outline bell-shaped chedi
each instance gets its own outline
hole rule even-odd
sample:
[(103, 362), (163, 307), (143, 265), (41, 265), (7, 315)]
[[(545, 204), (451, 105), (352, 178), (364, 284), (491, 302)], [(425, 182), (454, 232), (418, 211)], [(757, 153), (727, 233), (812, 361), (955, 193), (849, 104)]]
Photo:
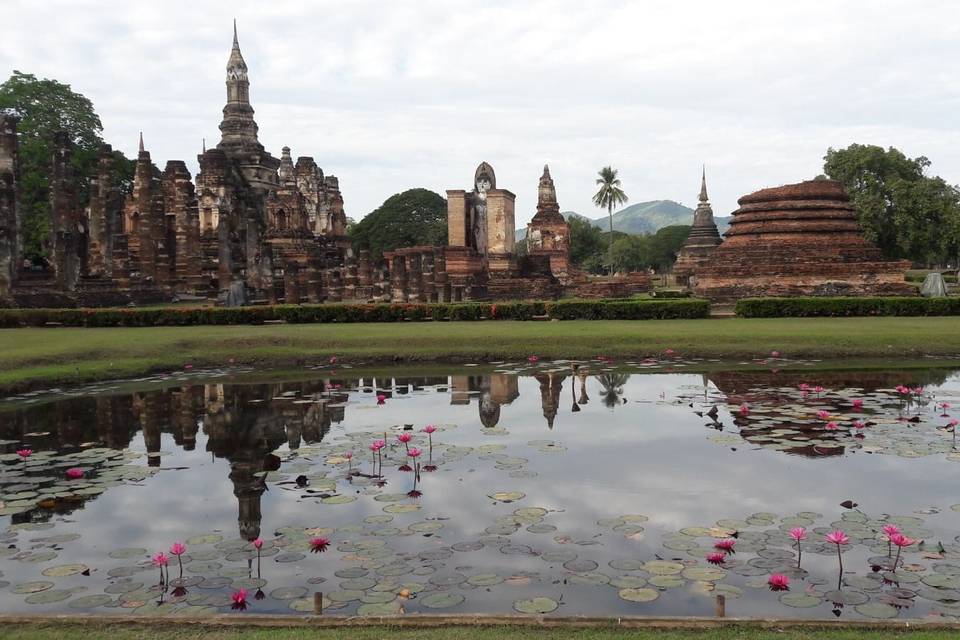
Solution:
[(849, 296), (916, 295), (915, 288), (905, 282), (904, 274), (910, 262), (885, 260), (878, 249), (865, 239), (848, 196), (839, 181), (813, 180), (764, 190), (741, 197), (723, 243), (713, 251), (711, 258), (696, 271), (696, 293), (716, 301), (730, 301), (747, 297), (778, 296)]
[(713, 212), (708, 199), (704, 170), (702, 179), (698, 205), (694, 213), (693, 225), (687, 238), (679, 253), (673, 268), (674, 274), (680, 284), (689, 285), (693, 284), (692, 278), (700, 266), (706, 263), (716, 248), (722, 241), (713, 217)]

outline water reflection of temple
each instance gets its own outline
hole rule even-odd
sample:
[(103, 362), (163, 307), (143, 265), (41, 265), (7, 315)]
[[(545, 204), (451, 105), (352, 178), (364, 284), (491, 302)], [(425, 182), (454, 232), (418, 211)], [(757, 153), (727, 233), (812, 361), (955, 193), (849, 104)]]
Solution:
[(463, 404), (468, 405), (473, 397), (478, 398), (478, 409), (480, 421), (484, 428), (494, 428), (499, 424), (502, 406), (511, 404), (519, 396), (518, 379), (516, 375), (498, 374), (490, 375), (466, 376), (451, 376), (450, 381), (450, 403), (454, 405)]

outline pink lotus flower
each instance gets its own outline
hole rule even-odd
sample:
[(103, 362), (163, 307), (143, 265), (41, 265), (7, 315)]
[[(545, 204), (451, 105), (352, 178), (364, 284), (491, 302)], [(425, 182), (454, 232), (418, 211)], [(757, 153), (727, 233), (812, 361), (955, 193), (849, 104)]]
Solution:
[(385, 442), (382, 440), (375, 440), (368, 446), (372, 451), (377, 452), (385, 446)]
[(535, 355), (532, 355), (528, 357), (528, 362), (533, 363), (535, 363), (539, 361), (539, 357)]
[(810, 385), (806, 383), (801, 383), (798, 385), (798, 389), (802, 391), (809, 391), (810, 387)]
[(84, 477), (84, 471), (79, 468), (71, 468), (67, 469), (65, 473), (68, 478), (73, 479), (79, 479)]
[(415, 447), (411, 447), (407, 453), (408, 456), (413, 458), (417, 458), (418, 457), (422, 454), (421, 450)]
[(256, 539), (252, 541), (253, 546), (259, 551), (262, 548), (263, 544), (263, 540), (260, 538), (256, 538)]
[(890, 536), (890, 541), (895, 545), (899, 547), (905, 547), (910, 546), (916, 543), (916, 540), (908, 537), (901, 533), (897, 533)]
[(828, 422), (824, 427), (828, 430), (837, 430), (839, 425), (835, 422)]
[(664, 352), (667, 357), (672, 357), (675, 353), (675, 351), (673, 349), (669, 348), (664, 351)]
[(162, 552), (159, 552), (152, 557), (152, 562), (155, 567), (166, 567), (169, 563), (169, 559), (167, 555)]
[(859, 420), (855, 420), (852, 424), (853, 427), (858, 430), (861, 430), (865, 428), (865, 424)]
[(910, 388), (903, 385), (898, 385), (894, 388), (899, 394), (906, 395), (911, 393), (911, 392)]
[(334, 355), (329, 358), (329, 362), (330, 364), (334, 364), (337, 363), (338, 359), (337, 356)]
[(434, 433), (438, 429), (433, 425), (428, 425), (423, 428), (423, 432), (430, 434)]
[(745, 403), (744, 403), (740, 405), (739, 410), (740, 415), (745, 416), (749, 414), (750, 410), (749, 406)]
[(948, 422), (947, 426), (951, 428), (955, 428), (960, 423), (957, 419), (953, 419)]
[(917, 395), (922, 395), (924, 391), (924, 389), (922, 386), (918, 386), (913, 389), (913, 393)]
[(822, 386), (818, 385), (813, 388), (814, 392), (818, 394), (823, 393), (826, 389)]
[(825, 536), (826, 541), (838, 545), (844, 545), (849, 544), (850, 540), (843, 530), (836, 530), (829, 533)]
[(773, 352), (772, 350), (770, 356), (773, 358), (779, 358), (781, 354), (780, 353), (779, 351), (775, 350)]
[(732, 538), (720, 540), (714, 544), (714, 548), (728, 553), (735, 553), (734, 548), (736, 543), (736, 539)]
[(345, 459), (351, 460), (353, 456), (353, 452), (351, 451), (347, 451), (349, 452), (345, 452), (342, 454)]
[(404, 444), (409, 443), (413, 439), (413, 435), (408, 432), (404, 432), (397, 435), (397, 440)]
[(376, 397), (378, 406), (379, 405), (383, 405), (385, 404), (386, 396), (379, 393)]
[(316, 553), (320, 553), (325, 552), (331, 542), (327, 538), (321, 537), (315, 537), (310, 540), (311, 552)]
[(170, 553), (176, 556), (179, 556), (185, 553), (187, 549), (186, 545), (180, 542), (176, 542), (171, 545), (170, 549)]
[(32, 455), (33, 451), (34, 450), (27, 448), (16, 451), (17, 455), (21, 457), (24, 461)]
[(788, 591), (790, 582), (789, 578), (785, 575), (781, 574), (774, 574), (769, 577), (768, 582), (769, 590), (777, 592), (784, 591)]
[(711, 552), (706, 555), (706, 559), (710, 564), (719, 565), (723, 565), (726, 560), (726, 554), (719, 552)]
[(184, 365), (184, 369), (187, 370), (191, 370), (193, 367), (193, 365), (188, 363)]
[(233, 602), (232, 609), (237, 610), (245, 610), (247, 606), (247, 596), (248, 592), (244, 589), (241, 588), (234, 592), (231, 597)]
[(822, 420), (828, 420), (830, 416), (829, 412), (825, 410), (819, 410), (817, 413), (818, 418)]
[(864, 403), (862, 399), (853, 399), (852, 404), (853, 408), (858, 409), (858, 410), (863, 408)]
[(799, 542), (807, 538), (807, 530), (803, 527), (795, 527), (789, 531), (789, 536), (796, 541)]
[(900, 529), (894, 524), (887, 524), (882, 527), (882, 531), (889, 537), (896, 535), (901, 533)]

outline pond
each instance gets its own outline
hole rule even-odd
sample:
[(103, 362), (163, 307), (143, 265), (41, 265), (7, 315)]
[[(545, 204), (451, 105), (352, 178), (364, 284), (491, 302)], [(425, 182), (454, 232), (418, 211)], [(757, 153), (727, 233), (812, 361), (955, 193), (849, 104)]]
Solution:
[(248, 370), (184, 371), (134, 380), (20, 394), (0, 401), (0, 611), (8, 613), (59, 613), (204, 615), (221, 612), (311, 613), (320, 592), (324, 614), (521, 613), (560, 615), (712, 615), (721, 594), (729, 616), (887, 618), (960, 617), (960, 455), (952, 417), (960, 402), (960, 377), (948, 362), (905, 370), (770, 358), (745, 362), (692, 361), (669, 355), (659, 360), (481, 363), (476, 366), (375, 370), (329, 362), (296, 373)]

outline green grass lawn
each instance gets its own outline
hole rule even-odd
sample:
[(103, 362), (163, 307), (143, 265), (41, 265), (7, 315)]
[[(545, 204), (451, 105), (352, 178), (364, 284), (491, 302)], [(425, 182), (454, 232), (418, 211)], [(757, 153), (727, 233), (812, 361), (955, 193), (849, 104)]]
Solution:
[(147, 626), (51, 625), (4, 625), (2, 636), (9, 640), (83, 640), (108, 637), (112, 640), (397, 640), (533, 640), (547, 637), (556, 640), (724, 640), (880, 640), (890, 638), (909, 640), (944, 640), (957, 637), (957, 630), (876, 630), (831, 628), (765, 629), (747, 624), (718, 629), (687, 630), (683, 629), (597, 629), (448, 626), (437, 628), (394, 628), (386, 626), (372, 626), (341, 628), (292, 627), (288, 628), (198, 627), (176, 624), (174, 618), (163, 622)]
[(600, 354), (617, 357), (657, 355), (670, 348), (679, 356), (738, 358), (763, 356), (775, 349), (787, 357), (830, 358), (907, 358), (927, 355), (960, 356), (960, 318), (946, 317), (892, 318), (744, 319), (673, 320), (653, 321), (469, 322), (170, 327), (85, 329), (79, 328), (0, 329), (0, 386), (8, 387), (41, 382), (67, 383), (179, 368), (188, 363), (196, 367), (225, 365), (231, 362), (269, 366), (297, 366), (328, 359), (332, 354), (349, 361), (475, 361), (522, 358), (534, 353), (543, 358), (585, 358)]

